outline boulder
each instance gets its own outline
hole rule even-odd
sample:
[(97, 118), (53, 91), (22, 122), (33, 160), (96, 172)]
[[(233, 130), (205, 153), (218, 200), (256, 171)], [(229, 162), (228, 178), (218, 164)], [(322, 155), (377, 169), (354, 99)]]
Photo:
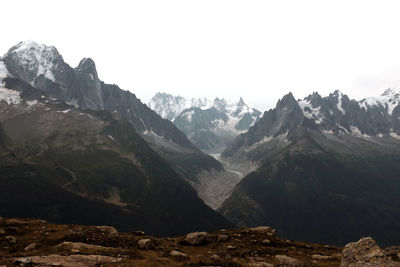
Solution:
[(47, 256), (38, 256), (15, 258), (14, 263), (18, 265), (37, 266), (52, 266), (75, 267), (87, 267), (102, 266), (100, 265), (115, 263), (121, 261), (121, 258), (117, 258), (113, 257), (96, 255), (72, 255), (68, 256), (54, 255)]
[(103, 236), (110, 238), (118, 237), (118, 230), (116, 228), (108, 226), (96, 226), (95, 228), (99, 231), (100, 231)]
[(272, 242), (268, 239), (265, 239), (261, 242), (265, 245), (268, 245)]
[(340, 267), (376, 267), (380, 266), (391, 267), (400, 267), (400, 263), (392, 261), (389, 257), (386, 256), (384, 252), (371, 237), (365, 237), (356, 242), (348, 243), (343, 250), (342, 255), (342, 259)]
[(0, 235), (4, 235), (6, 233), (4, 229), (0, 228)]
[(182, 242), (183, 244), (192, 245), (201, 245), (209, 243), (209, 236), (207, 232), (194, 232), (186, 235)]
[(30, 251), (36, 249), (36, 248), (38, 244), (36, 243), (31, 243), (31, 244), (25, 247), (24, 250), (26, 251)]
[(101, 253), (114, 252), (118, 249), (111, 247), (105, 247), (97, 245), (88, 244), (79, 242), (62, 242), (62, 243), (54, 247), (58, 249), (68, 250), (75, 253), (89, 251), (94, 254), (95, 253)]
[(250, 263), (249, 266), (254, 267), (272, 267), (275, 265), (265, 262), (253, 262), (255, 263)]
[(153, 246), (151, 239), (141, 239), (139, 240), (138, 241), (138, 245), (140, 249), (151, 249)]
[(184, 260), (190, 259), (188, 255), (178, 251), (174, 250), (172, 250), (169, 254), (172, 258), (179, 261)]
[(214, 261), (221, 261), (222, 260), (220, 256), (215, 254), (211, 256), (210, 259)]
[(291, 267), (302, 266), (298, 260), (285, 255), (276, 255), (275, 258), (276, 264), (277, 262), (276, 266), (282, 266)]
[(274, 229), (268, 226), (259, 226), (257, 227), (249, 228), (249, 230), (253, 232), (266, 233), (271, 236), (274, 236), (276, 232), (276, 229)]
[(323, 260), (321, 261), (326, 260), (333, 260), (337, 258), (335, 256), (327, 255), (314, 254), (313, 256), (312, 254), (312, 259), (315, 260)]
[(229, 236), (227, 235), (218, 235), (217, 237), (217, 241), (218, 243), (227, 241), (229, 240)]

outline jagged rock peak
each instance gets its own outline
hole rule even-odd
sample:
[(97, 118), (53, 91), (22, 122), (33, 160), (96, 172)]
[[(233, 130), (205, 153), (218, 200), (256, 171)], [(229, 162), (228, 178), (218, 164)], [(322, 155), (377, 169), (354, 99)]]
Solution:
[(96, 66), (94, 61), (90, 58), (83, 58), (76, 69), (79, 72), (81, 72), (88, 75), (92, 80), (96, 79), (97, 81), (98, 77)]
[(59, 55), (59, 54), (57, 50), (54, 46), (49, 46), (44, 44), (40, 44), (36, 42), (31, 40), (27, 40), (27, 41), (20, 42), (16, 45), (10, 48), (6, 55), (12, 53), (16, 53), (23, 56), (24, 55), (31, 55), (50, 54), (54, 54)]
[(83, 58), (80, 62), (77, 68), (78, 69), (88, 69), (86, 68), (96, 69), (96, 66), (94, 61), (90, 58)]
[(388, 96), (399, 95), (400, 93), (400, 88), (389, 88), (385, 90), (381, 95), (382, 96)]
[(245, 106), (246, 104), (241, 96), (237, 104), (237, 106)]
[(289, 93), (285, 95), (282, 99), (279, 100), (276, 106), (277, 108), (286, 106), (290, 106), (297, 105), (297, 102), (292, 93), (293, 92), (289, 92)]
[(369, 97), (364, 99), (360, 101), (359, 102), (360, 107), (365, 109), (366, 110), (369, 108), (377, 106), (381, 106), (386, 109), (388, 114), (391, 116), (395, 108), (397, 108), (400, 104), (400, 89), (396, 88), (389, 88), (383, 92), (380, 97)]
[(50, 80), (55, 81), (54, 71), (56, 70), (59, 64), (65, 64), (62, 57), (54, 46), (49, 46), (31, 41), (24, 41), (26, 42), (21, 42), (9, 49), (9, 51), (5, 54), (3, 59), (7, 66), (11, 68), (10, 72), (15, 75), (21, 78), (28, 83), (32, 83), (35, 79), (41, 75)]

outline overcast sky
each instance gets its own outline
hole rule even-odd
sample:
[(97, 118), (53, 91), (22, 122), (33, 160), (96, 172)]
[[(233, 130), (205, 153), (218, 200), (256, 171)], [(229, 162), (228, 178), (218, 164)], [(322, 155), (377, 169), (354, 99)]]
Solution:
[(262, 110), (274, 106), (277, 100), (290, 90), (299, 99), (316, 90), (325, 96), (337, 88), (356, 99), (379, 95), (388, 87), (400, 87), (400, 1), (350, 1), (297, 1), (235, 1), (231, 0), (223, 1), (212, 0), (190, 1), (145, 0), (141, 1), (86, 1), (37, 0), (33, 1), (1, 0), (0, 54), (4, 54), (11, 46), (23, 40), (31, 40), (56, 46), (66, 62), (75, 67), (83, 57), (90, 57), (95, 60), (100, 78), (106, 82), (118, 84), (121, 88), (130, 90), (146, 103), (158, 90), (189, 97), (222, 97), (236, 99), (242, 96), (250, 104)]

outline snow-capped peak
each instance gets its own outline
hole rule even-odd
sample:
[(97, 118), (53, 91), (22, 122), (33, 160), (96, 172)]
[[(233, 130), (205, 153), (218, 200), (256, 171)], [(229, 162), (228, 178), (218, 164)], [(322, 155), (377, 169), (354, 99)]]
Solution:
[(187, 99), (183, 97), (179, 96), (174, 96), (170, 94), (164, 93), (156, 93), (156, 95), (149, 101), (148, 106), (155, 111), (162, 117), (169, 120), (173, 121), (180, 113), (186, 109), (193, 108), (195, 107), (200, 109), (205, 110), (212, 108), (224, 113), (229, 116), (234, 117), (241, 117), (247, 113), (259, 113), (258, 111), (248, 106), (241, 97), (237, 102), (217, 97), (212, 101), (206, 98), (195, 98)]
[(24, 80), (32, 84), (37, 77), (41, 75), (45, 77), (50, 80), (55, 81), (54, 72), (57, 66), (56, 65), (57, 59), (62, 59), (61, 55), (58, 53), (57, 49), (53, 46), (47, 46), (43, 44), (39, 44), (33, 41), (28, 41), (24, 42), (21, 42), (10, 49), (4, 57), (10, 57), (14, 64), (18, 65), (21, 68), (28, 73), (24, 75)]
[(369, 97), (364, 99), (359, 102), (360, 107), (366, 109), (370, 107), (377, 106), (381, 106), (387, 108), (388, 114), (392, 115), (393, 111), (400, 103), (400, 89), (391, 88), (387, 88), (381, 96), (377, 97)]

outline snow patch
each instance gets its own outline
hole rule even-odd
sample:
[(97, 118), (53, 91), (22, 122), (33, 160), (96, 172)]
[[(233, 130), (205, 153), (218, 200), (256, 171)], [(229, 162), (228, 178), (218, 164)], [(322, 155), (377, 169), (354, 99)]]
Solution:
[(76, 108), (79, 108), (78, 101), (77, 99), (74, 99), (66, 102), (67, 105), (72, 106)]
[(5, 88), (1, 88), (1, 85), (0, 88), (0, 101), (5, 101), (6, 103), (10, 105), (11, 104), (16, 105), (20, 103), (21, 103), (20, 92), (14, 90), (10, 90)]
[(114, 141), (116, 140), (110, 135), (107, 136)]
[(55, 60), (59, 57), (59, 55), (55, 47), (51, 46), (42, 45), (32, 41), (28, 41), (19, 43), (13, 51), (10, 51), (11, 55), (15, 58), (18, 64), (25, 69), (35, 74), (35, 78), (26, 82), (33, 84), (35, 79), (42, 74), (46, 78), (54, 82), (55, 82), (55, 77), (53, 71), (56, 67), (54, 64)]
[(389, 133), (389, 135), (393, 138), (397, 140), (400, 140), (400, 136), (393, 132)]
[(360, 108), (364, 108), (366, 110), (371, 107), (376, 106), (381, 106), (388, 109), (387, 110), (388, 114), (392, 115), (393, 111), (400, 103), (400, 90), (398, 89), (394, 89), (388, 88), (382, 95), (378, 97), (370, 97), (359, 101), (359, 104)]
[(342, 106), (342, 99), (343, 95), (342, 93), (338, 91), (338, 101), (337, 106), (338, 110), (342, 112), (344, 115), (345, 113), (345, 111)]
[(58, 111), (57, 112), (66, 114), (72, 109), (66, 109), (68, 110)]
[(321, 107), (313, 107), (311, 103), (307, 100), (299, 100), (298, 103), (303, 112), (304, 116), (309, 119), (313, 119), (314, 120), (316, 124), (321, 124), (324, 120), (325, 118), (321, 111)]
[(189, 111), (188, 111), (182, 114), (183, 118), (184, 116), (185, 118), (188, 122), (192, 122), (192, 118), (195, 113), (195, 111), (193, 110)]
[(367, 138), (368, 139), (372, 137), (366, 134), (361, 132), (358, 127), (352, 125), (350, 126), (351, 134), (354, 136), (363, 138)]
[(37, 100), (34, 100), (30, 101), (26, 101), (27, 105), (30, 106), (30, 107), (38, 104), (38, 101)]

